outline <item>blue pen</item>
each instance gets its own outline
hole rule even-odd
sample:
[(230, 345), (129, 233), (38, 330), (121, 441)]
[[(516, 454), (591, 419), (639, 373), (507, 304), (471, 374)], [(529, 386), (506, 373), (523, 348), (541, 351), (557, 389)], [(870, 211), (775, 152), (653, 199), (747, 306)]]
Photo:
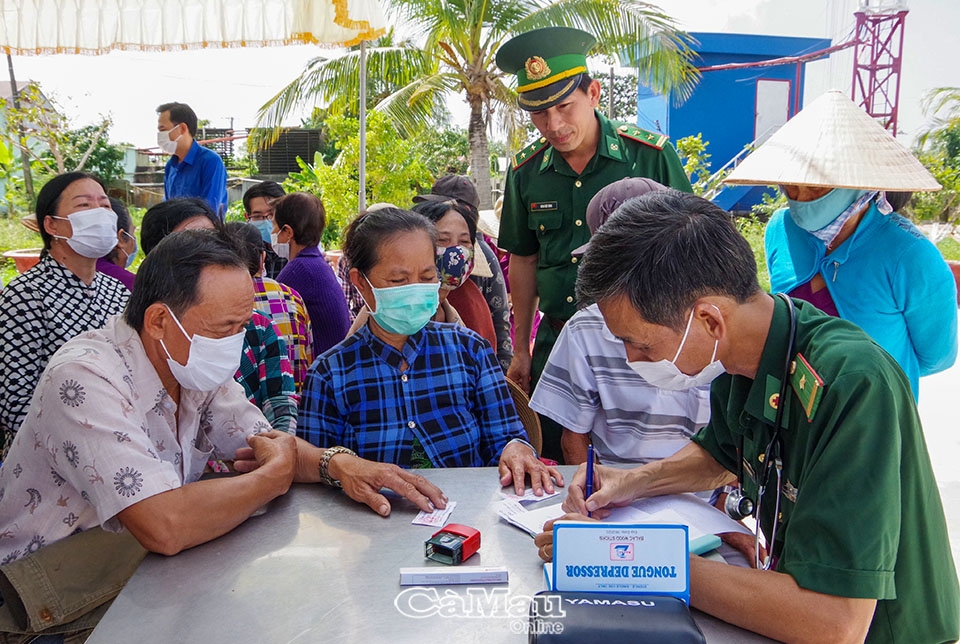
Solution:
[[(594, 488), (594, 448), (591, 442), (588, 446), (586, 477), (585, 499), (587, 499), (593, 494)], [(592, 514), (589, 510), (587, 516), (591, 518)]]

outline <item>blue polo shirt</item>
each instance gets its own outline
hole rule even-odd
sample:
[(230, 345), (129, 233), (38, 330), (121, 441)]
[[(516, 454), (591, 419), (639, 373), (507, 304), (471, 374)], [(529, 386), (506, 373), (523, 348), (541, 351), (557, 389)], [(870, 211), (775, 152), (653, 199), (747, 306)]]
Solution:
[(178, 162), (177, 156), (171, 156), (165, 167), (164, 176), (164, 200), (182, 197), (196, 197), (204, 199), (222, 219), (227, 208), (226, 169), (220, 157), (214, 151), (199, 145), (195, 140), (184, 159)]

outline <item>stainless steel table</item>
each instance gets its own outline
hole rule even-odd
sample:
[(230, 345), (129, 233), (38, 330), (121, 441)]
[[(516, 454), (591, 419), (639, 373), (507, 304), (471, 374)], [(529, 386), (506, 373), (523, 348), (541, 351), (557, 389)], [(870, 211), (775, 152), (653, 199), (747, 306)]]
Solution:
[[(544, 590), (542, 566), (529, 535), (499, 520), (493, 506), (501, 497), (495, 468), (428, 470), (423, 473), (458, 504), (450, 521), (469, 525), (482, 531), (481, 551), (468, 562), (472, 566), (507, 566), (510, 575), (509, 584), (478, 586), (437, 586), (437, 603), (442, 612), (472, 612), (475, 617), (433, 615), (419, 618), (406, 616), (398, 609), (433, 612), (431, 598), (420, 595), (411, 602), (400, 599), (399, 568), (425, 566), (422, 543), (434, 533), (434, 528), (410, 525), (417, 508), (404, 500), (392, 499), (392, 516), (384, 519), (339, 492), (320, 485), (295, 485), (289, 493), (269, 504), (265, 513), (254, 517), (223, 537), (170, 558), (149, 554), (113, 604), (89, 640), (90, 644), (201, 642), (205, 644), (229, 643), (394, 642), (524, 642), (526, 618), (516, 616), (515, 601), (526, 607), (522, 598)], [(762, 638), (695, 611), (695, 617), (709, 642), (768, 642)], [(486, 592), (490, 606), (475, 600)], [(562, 468), (569, 480), (575, 468)]]

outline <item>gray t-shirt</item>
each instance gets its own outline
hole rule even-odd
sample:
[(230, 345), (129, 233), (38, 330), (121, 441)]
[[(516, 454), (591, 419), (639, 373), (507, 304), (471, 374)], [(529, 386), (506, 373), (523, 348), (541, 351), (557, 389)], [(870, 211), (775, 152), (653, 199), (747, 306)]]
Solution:
[(607, 328), (598, 307), (594, 304), (576, 313), (564, 327), (556, 343), (530, 402), (531, 408), (555, 421), (568, 430), (581, 434), (589, 434), (602, 462), (646, 463), (668, 457), (689, 443), (689, 438), (708, 422), (710, 414), (709, 401), (709, 386), (681, 391), (663, 390), (647, 383), (627, 365), (626, 349)]

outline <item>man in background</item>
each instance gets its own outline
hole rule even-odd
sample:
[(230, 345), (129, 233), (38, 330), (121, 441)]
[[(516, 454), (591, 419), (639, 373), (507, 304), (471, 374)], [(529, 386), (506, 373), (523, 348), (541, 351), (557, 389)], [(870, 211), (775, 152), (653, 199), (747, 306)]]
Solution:
[(263, 241), (264, 263), (264, 275), (274, 281), (290, 258), (280, 256), (272, 246), (272, 234), (274, 214), (274, 202), (285, 195), (285, 191), (279, 183), (272, 181), (262, 181), (249, 188), (243, 195), (244, 215), (247, 221), (256, 227), (260, 233)]
[(222, 160), (214, 151), (199, 145), (195, 140), (198, 124), (197, 116), (190, 106), (183, 103), (173, 102), (160, 105), (157, 109), (158, 119), (158, 145), (165, 154), (171, 155), (164, 169), (164, 200), (180, 197), (197, 197), (205, 200), (222, 220), (227, 207), (226, 170)]

